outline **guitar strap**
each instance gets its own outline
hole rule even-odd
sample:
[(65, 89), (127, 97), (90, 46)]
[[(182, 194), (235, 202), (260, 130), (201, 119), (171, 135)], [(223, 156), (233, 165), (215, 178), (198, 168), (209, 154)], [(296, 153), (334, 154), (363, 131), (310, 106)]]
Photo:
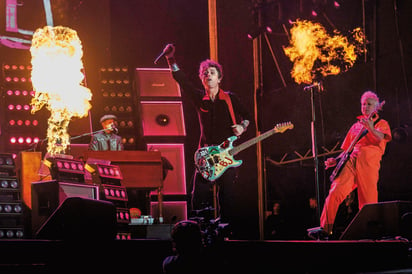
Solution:
[(219, 99), (224, 100), (228, 106), (229, 111), (232, 119), (233, 125), (237, 125), (235, 116), (231, 99), (229, 94), (225, 92), (221, 89), (220, 90), (219, 95)]
[[(218, 95), (219, 100), (224, 100), (226, 103), (228, 107), (229, 112), (232, 120), (233, 125), (237, 124), (236, 123), (236, 119), (233, 108), (232, 102), (229, 94), (225, 92), (221, 89), (220, 88)], [(210, 100), (209, 96), (207, 95), (206, 94), (203, 98), (203, 100)]]

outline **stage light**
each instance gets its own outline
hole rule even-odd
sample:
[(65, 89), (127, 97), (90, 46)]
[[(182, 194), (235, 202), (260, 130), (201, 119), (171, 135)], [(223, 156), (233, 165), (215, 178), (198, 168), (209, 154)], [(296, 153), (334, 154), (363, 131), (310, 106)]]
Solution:
[(256, 28), (252, 30), (252, 31), (247, 34), (248, 39), (252, 40), (256, 38), (260, 35), (264, 33), (272, 33), (273, 31), (271, 27), (269, 26), (263, 26), (265, 27)]
[(96, 184), (107, 184), (120, 186), (121, 184), (121, 180), (123, 180), (123, 176), (119, 167), (120, 166), (112, 165), (105, 165), (97, 163), (91, 164), (92, 163), (88, 163), (85, 165), (85, 169), (91, 174), (93, 183)]
[(105, 200), (109, 200), (122, 201), (126, 202), (128, 201), (128, 197), (126, 188), (121, 186), (115, 185), (101, 184), (100, 187), (100, 197)]
[(22, 228), (0, 228), (0, 238), (23, 238), (24, 233)]
[(50, 157), (42, 162), (49, 168), (52, 179), (57, 181), (72, 182), (85, 183), (85, 170), (84, 163), (80, 160), (69, 159), (54, 157)]
[(130, 216), (129, 209), (127, 208), (118, 208), (116, 209), (117, 221), (119, 223), (130, 223)]
[(0, 184), (1, 188), (4, 189), (15, 190), (19, 188), (19, 184), (17, 180), (18, 179), (12, 178), (2, 178)]
[(0, 205), (0, 213), (5, 214), (18, 214), (22, 213), (22, 207), (20, 203), (10, 202), (1, 202)]

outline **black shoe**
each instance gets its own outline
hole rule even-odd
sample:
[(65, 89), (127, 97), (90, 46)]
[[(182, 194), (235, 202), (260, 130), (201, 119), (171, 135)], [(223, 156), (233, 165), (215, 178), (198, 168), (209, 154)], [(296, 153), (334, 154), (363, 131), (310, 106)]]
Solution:
[(321, 227), (317, 227), (313, 228), (307, 229), (308, 235), (309, 238), (315, 240), (329, 240), (329, 236), (331, 236)]

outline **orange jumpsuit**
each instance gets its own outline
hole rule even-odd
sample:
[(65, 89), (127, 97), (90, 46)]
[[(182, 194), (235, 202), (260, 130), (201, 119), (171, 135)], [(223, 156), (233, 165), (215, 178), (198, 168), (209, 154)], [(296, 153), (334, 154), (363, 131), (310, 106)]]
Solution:
[[(340, 173), (332, 183), (321, 214), (320, 223), (321, 227), (328, 233), (332, 233), (333, 226), (339, 206), (352, 191), (357, 187), (358, 194), (359, 210), (367, 203), (378, 203), (378, 189), (377, 185), (379, 178), (379, 173), (381, 160), (386, 148), (386, 144), (392, 139), (390, 127), (387, 121), (381, 119), (375, 125), (375, 129), (383, 133), (384, 137), (381, 141), (377, 141), (370, 131), (356, 143), (351, 154), (347, 162), (343, 167)], [(356, 122), (351, 127), (346, 136), (341, 148), (345, 151), (349, 148), (359, 132), (364, 128), (360, 122)]]

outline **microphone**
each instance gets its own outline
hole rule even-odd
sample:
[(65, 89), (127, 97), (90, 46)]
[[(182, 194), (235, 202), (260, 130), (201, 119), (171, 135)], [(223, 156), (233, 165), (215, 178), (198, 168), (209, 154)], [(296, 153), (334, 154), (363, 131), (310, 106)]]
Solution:
[(113, 122), (111, 125), (110, 123), (110, 127), (111, 131), (113, 131), (116, 135), (118, 132), (118, 130), (114, 124)]
[(154, 64), (158, 64), (157, 63), (161, 58), (167, 54), (169, 54), (173, 49), (173, 47), (171, 47), (168, 45), (167, 45), (159, 56), (154, 60)]
[(323, 87), (322, 82), (316, 82), (311, 85), (307, 86), (304, 87), (304, 91), (306, 91), (316, 87), (319, 89), (319, 93), (321, 91), (323, 91)]

